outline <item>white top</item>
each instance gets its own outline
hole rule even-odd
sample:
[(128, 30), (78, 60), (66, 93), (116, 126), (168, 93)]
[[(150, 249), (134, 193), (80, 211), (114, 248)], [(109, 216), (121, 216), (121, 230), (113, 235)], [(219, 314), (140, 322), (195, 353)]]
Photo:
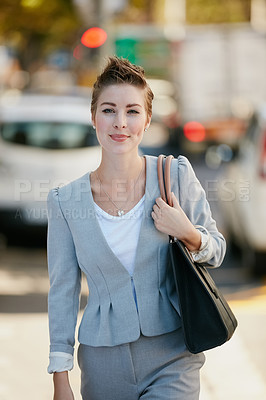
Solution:
[[(131, 276), (132, 277), (134, 271), (136, 252), (144, 208), (145, 194), (136, 205), (127, 213), (121, 216), (114, 216), (109, 214), (103, 210), (94, 202), (95, 209), (99, 224), (103, 234), (109, 246), (115, 255)], [(134, 283), (132, 278), (131, 282), (133, 294), (137, 308), (137, 301)]]
[[(97, 218), (104, 237), (112, 251), (132, 277), (134, 271), (136, 251), (144, 209), (145, 194), (134, 208), (122, 216), (113, 216), (102, 210), (94, 201), (94, 205)], [(51, 352), (49, 356), (50, 362), (48, 368), (48, 373), (70, 371), (73, 367), (73, 356), (70, 354), (62, 352)], [(212, 251), (212, 244), (210, 240), (208, 231), (203, 226), (195, 226), (201, 234), (201, 246), (198, 251), (191, 253), (194, 261), (201, 262), (205, 262), (211, 257)], [(132, 289), (137, 307), (137, 301), (134, 286), (132, 279)]]
[(95, 202), (94, 204), (97, 218), (103, 234), (110, 248), (132, 277), (134, 269), (136, 252), (141, 225), (143, 212), (144, 212), (144, 206), (145, 194), (138, 203), (127, 213), (121, 216), (113, 216), (102, 210)]

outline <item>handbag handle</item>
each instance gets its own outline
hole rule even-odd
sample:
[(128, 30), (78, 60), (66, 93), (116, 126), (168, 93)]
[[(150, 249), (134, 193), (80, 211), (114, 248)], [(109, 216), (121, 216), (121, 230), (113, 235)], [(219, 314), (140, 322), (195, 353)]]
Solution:
[[(170, 174), (171, 162), (174, 157), (170, 155), (166, 157), (164, 155), (160, 155), (158, 156), (157, 165), (157, 169), (159, 186), (162, 199), (171, 206), (173, 206), (172, 200), (171, 189), (171, 181)], [(165, 160), (165, 164), (163, 164), (164, 158)]]

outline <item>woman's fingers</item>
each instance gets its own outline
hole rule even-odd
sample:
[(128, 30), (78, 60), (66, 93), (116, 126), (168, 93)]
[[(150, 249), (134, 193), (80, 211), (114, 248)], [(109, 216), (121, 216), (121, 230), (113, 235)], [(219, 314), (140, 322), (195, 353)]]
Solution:
[(180, 208), (179, 202), (178, 201), (174, 193), (173, 192), (171, 193), (173, 205), (174, 208)]
[(153, 207), (153, 210), (151, 215), (154, 221), (156, 228), (160, 231), (174, 237), (182, 238), (186, 231), (191, 230), (191, 223), (186, 215), (180, 206), (174, 194), (172, 193), (173, 208), (163, 201), (163, 199), (159, 198), (156, 199), (156, 202)]
[(166, 204), (161, 198), (157, 198), (152, 211), (151, 215), (154, 221), (156, 227), (159, 231), (170, 234), (169, 233), (169, 227), (171, 232), (171, 226), (173, 223), (173, 216), (172, 212), (174, 211), (173, 208)]
[(153, 207), (152, 217), (157, 219), (161, 217), (162, 215), (163, 210), (166, 205), (167, 207), (167, 204), (160, 198), (158, 198), (157, 197), (156, 202)]
[(154, 221), (156, 222), (158, 218), (155, 212), (153, 210), (151, 214), (151, 215)]
[(187, 216), (181, 207), (174, 193), (172, 193), (173, 208), (171, 207), (160, 198), (157, 198), (152, 211), (151, 215), (154, 221), (155, 227), (161, 232), (177, 238), (183, 241), (188, 248), (193, 251), (199, 248), (201, 239), (199, 232), (195, 228), (192, 224)]
[(158, 205), (156, 204), (154, 204), (153, 209), (154, 212), (157, 213), (161, 210), (160, 209)]
[(156, 197), (156, 204), (158, 207), (159, 208), (165, 208), (163, 207), (167, 206), (167, 204), (162, 198), (158, 197), (157, 199)]

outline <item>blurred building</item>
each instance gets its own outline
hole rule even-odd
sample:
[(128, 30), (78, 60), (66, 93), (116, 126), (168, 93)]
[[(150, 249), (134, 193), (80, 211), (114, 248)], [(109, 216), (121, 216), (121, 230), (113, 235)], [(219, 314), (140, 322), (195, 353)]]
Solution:
[(182, 103), (182, 114), (185, 119), (194, 118), (204, 120), (234, 116), (242, 118), (248, 116), (251, 107), (265, 100), (266, 92), (266, 34), (256, 31), (248, 24), (229, 24), (224, 25), (192, 26), (186, 28), (186, 35), (176, 55), (176, 73), (174, 77), (179, 86)]

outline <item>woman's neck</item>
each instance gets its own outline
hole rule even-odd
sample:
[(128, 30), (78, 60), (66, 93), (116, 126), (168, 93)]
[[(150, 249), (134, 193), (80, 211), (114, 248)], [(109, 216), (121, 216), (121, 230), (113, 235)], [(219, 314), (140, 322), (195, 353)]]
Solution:
[(103, 157), (99, 168), (90, 175), (91, 184), (91, 188), (94, 200), (103, 210), (112, 215), (122, 215), (127, 212), (135, 206), (143, 196), (145, 192), (146, 177), (145, 164), (145, 159), (137, 154), (137, 157), (121, 157), (117, 154), (114, 158)]
[(112, 155), (107, 154), (107, 156), (103, 153), (101, 162), (97, 170), (97, 173), (100, 174), (102, 181), (109, 182), (114, 179), (118, 181), (119, 179), (123, 180), (127, 179), (128, 180), (135, 179), (140, 172), (143, 167), (143, 161), (144, 163), (143, 157), (139, 156), (138, 154), (132, 155), (118, 154)]

